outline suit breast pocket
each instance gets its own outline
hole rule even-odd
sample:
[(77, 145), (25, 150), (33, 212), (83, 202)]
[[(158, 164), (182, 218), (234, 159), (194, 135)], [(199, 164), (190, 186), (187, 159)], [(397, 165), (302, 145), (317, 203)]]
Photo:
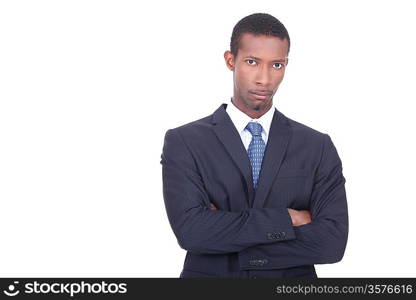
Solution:
[(282, 206), (295, 209), (309, 209), (309, 199), (308, 186), (310, 179), (310, 171), (306, 169), (281, 169), (277, 175), (274, 182), (271, 193), (269, 195), (269, 203), (271, 207), (278, 206)]

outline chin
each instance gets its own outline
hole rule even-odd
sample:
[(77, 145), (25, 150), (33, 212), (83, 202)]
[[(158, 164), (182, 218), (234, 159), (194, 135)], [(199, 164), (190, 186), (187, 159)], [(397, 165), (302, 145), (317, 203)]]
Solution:
[(267, 107), (267, 103), (262, 100), (253, 100), (255, 101), (251, 101), (250, 105), (251, 109), (258, 111), (265, 107), (266, 105)]

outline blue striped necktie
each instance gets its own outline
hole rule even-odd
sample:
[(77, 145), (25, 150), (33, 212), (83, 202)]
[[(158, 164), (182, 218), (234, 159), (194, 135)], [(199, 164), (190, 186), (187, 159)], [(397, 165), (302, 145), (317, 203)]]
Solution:
[(253, 182), (253, 186), (256, 190), (261, 167), (265, 149), (265, 144), (263, 140), (261, 135), (262, 131), (262, 127), (259, 123), (253, 122), (249, 122), (246, 128), (252, 135), (252, 139), (247, 150), (252, 169)]

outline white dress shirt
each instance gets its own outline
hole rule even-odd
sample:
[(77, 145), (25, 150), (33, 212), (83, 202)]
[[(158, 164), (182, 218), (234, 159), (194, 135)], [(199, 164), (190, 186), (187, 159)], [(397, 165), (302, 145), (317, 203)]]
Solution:
[(245, 128), (249, 122), (255, 122), (259, 123), (262, 127), (262, 138), (267, 146), (267, 142), (271, 124), (275, 110), (275, 108), (273, 105), (267, 112), (257, 119), (253, 119), (249, 116), (244, 113), (235, 106), (230, 99), (230, 101), (227, 106), (226, 111), (230, 117), (239, 134), (244, 145), (246, 150), (248, 150), (249, 145), (252, 139), (251, 133)]

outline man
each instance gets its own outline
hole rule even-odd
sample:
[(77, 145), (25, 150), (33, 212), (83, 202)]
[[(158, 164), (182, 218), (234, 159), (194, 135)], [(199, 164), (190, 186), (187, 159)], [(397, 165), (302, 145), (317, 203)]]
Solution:
[(290, 39), (286, 28), (273, 16), (266, 14), (254, 14), (241, 19), (233, 29), (230, 51), (224, 53), (225, 63), (233, 73), (234, 89), (233, 96), (228, 104), (223, 104), (210, 116), (167, 131), (162, 155), (164, 200), (170, 224), (180, 246), (188, 251), (180, 278), (198, 277), (247, 278), (317, 277), (314, 265), (339, 262), (344, 254), (348, 233), (348, 220), (347, 205), (341, 161), (329, 136), (290, 119), (284, 115), (273, 106), (273, 97), (283, 79), (288, 62)]

